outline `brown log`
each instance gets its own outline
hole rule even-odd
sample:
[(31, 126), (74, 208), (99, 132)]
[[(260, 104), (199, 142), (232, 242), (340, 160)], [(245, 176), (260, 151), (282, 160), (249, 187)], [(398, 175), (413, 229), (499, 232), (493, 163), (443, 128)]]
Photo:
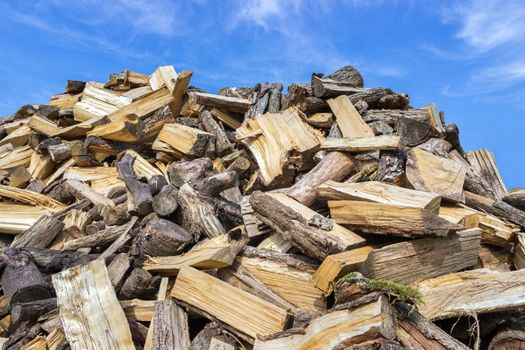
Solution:
[(186, 311), (171, 300), (164, 300), (155, 302), (155, 309), (152, 323), (154, 327), (152, 345), (153, 350), (161, 350), (165, 349), (180, 350), (191, 349), (191, 343), (189, 334), (188, 317)]
[(29, 252), (14, 248), (8, 248), (0, 253), (0, 263), (4, 266), (1, 279), (4, 296), (10, 304), (12, 309), (15, 304), (50, 298), (52, 296), (48, 284), (36, 266), (33, 258)]
[(152, 207), (155, 212), (161, 216), (169, 216), (177, 210), (178, 206), (178, 189), (173, 185), (170, 184), (163, 187), (160, 191), (153, 199)]
[(141, 255), (160, 256), (179, 255), (185, 247), (191, 242), (193, 238), (191, 234), (181, 227), (170, 221), (158, 218), (150, 220), (142, 229), (139, 235), (139, 243)]
[(328, 180), (339, 181), (349, 175), (354, 168), (354, 161), (350, 156), (341, 152), (330, 152), (311, 170), (287, 191), (287, 195), (293, 198), (307, 206), (310, 206), (316, 200), (316, 191), (317, 187)]
[(521, 330), (507, 330), (498, 333), (492, 339), (487, 349), (490, 350), (517, 350), (522, 349), (525, 345), (525, 331)]
[(57, 308), (57, 298), (49, 298), (47, 299), (36, 300), (28, 302), (18, 303), (13, 306), (11, 310), (11, 317), (12, 323), (17, 325), (24, 321), (28, 321), (35, 320), (39, 317)]
[(16, 236), (10, 247), (17, 248), (29, 247), (34, 248), (47, 248), (64, 228), (64, 223), (50, 216), (42, 216), (34, 225), (20, 235)]
[(152, 210), (152, 205), (153, 197), (152, 197), (149, 185), (140, 181), (138, 177), (133, 170), (133, 166), (136, 158), (129, 154), (125, 154), (117, 164), (117, 168), (120, 178), (126, 185), (128, 192), (128, 201), (130, 212), (134, 212), (140, 215), (148, 215)]
[(174, 162), (169, 165), (167, 171), (169, 175), (170, 180), (173, 185), (177, 187), (181, 187), (184, 183), (204, 177), (208, 173), (213, 169), (213, 164), (209, 158), (200, 158), (195, 160), (184, 162)]
[(158, 286), (160, 282), (160, 277), (158, 276), (154, 277), (147, 271), (141, 268), (134, 268), (122, 286), (118, 295), (121, 300), (141, 299), (153, 296), (156, 291), (158, 290)]
[(214, 135), (215, 135), (215, 149), (218, 155), (222, 156), (233, 151), (233, 147), (229, 141), (227, 136), (223, 128), (214, 119), (209, 111), (205, 110), (200, 114), (200, 120), (203, 126), (205, 131)]

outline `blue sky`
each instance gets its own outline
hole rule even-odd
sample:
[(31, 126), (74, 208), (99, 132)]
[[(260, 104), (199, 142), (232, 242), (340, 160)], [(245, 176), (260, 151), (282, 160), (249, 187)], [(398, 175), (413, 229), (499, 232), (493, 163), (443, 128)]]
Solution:
[(109, 73), (128, 69), (149, 74), (159, 65), (173, 64), (177, 70), (189, 69), (194, 71), (192, 83), (213, 92), (224, 86), (250, 86), (262, 81), (307, 82), (312, 72), (330, 72), (346, 64), (353, 64), (363, 73), (366, 87), (385, 86), (410, 95), (413, 106), (419, 107), (433, 101), (445, 112), (447, 121), (458, 124), (464, 149), (471, 150), (485, 147), (494, 152), (507, 188), (524, 186), (525, 158), (525, 1), (445, 1), (345, 0), (337, 1), (281, 0), (151, 1), (129, 0), (100, 1), (84, 0), (10, 1), (2, 0), (0, 6), (0, 115), (9, 115), (25, 103), (45, 103), (51, 95), (63, 91), (67, 79), (106, 81)]

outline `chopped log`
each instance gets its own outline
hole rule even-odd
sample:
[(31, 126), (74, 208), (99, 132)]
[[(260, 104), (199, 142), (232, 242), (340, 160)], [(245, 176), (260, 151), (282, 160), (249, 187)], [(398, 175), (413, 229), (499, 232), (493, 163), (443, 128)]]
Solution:
[(364, 275), (369, 278), (387, 280), (403, 284), (408, 284), (454, 272), (460, 271), (475, 265), (479, 257), (481, 234), (479, 228), (461, 231), (448, 237), (428, 238), (393, 244), (372, 251), (363, 265), (362, 270)]
[(371, 128), (365, 123), (360, 115), (357, 111), (352, 103), (347, 96), (341, 96), (327, 101), (336, 118), (337, 124), (340, 128), (343, 136), (349, 138), (370, 137), (374, 137), (374, 134)]
[(315, 201), (317, 188), (323, 183), (328, 180), (339, 181), (349, 175), (354, 168), (354, 162), (351, 157), (341, 152), (330, 152), (309, 172), (305, 175), (287, 191), (287, 195), (295, 199), (305, 205), (310, 206)]
[(315, 113), (315, 114), (311, 116), (306, 120), (308, 124), (309, 124), (315, 127), (329, 129), (332, 125), (334, 121), (333, 114), (331, 113)]
[(11, 320), (13, 324), (17, 325), (24, 321), (30, 321), (38, 319), (41, 316), (57, 308), (57, 298), (47, 298), (49, 299), (32, 300), (34, 301), (16, 303), (11, 309)]
[[(352, 232), (338, 227), (328, 231), (308, 225), (309, 220), (304, 217), (312, 215), (307, 212), (305, 216), (294, 208), (289, 203), (283, 204), (280, 200), (256, 190), (250, 197), (250, 202), (256, 213), (259, 219), (280, 233), (296, 247), (308, 256), (322, 260), (328, 255), (341, 252), (350, 248), (364, 244), (364, 240)], [(303, 208), (301, 204), (296, 201), (298, 207)], [(290, 198), (291, 203), (295, 202)]]
[(148, 184), (140, 181), (134, 170), (134, 165), (136, 158), (130, 154), (125, 154), (117, 164), (117, 168), (120, 178), (126, 185), (128, 196), (128, 210), (132, 213), (136, 213), (140, 215), (148, 215), (152, 210), (152, 204), (153, 198)]
[(134, 299), (132, 300), (121, 300), (120, 303), (121, 306), (124, 311), (127, 318), (142, 322), (151, 322), (154, 312), (155, 300), (146, 300)]
[(485, 148), (482, 149), (465, 153), (466, 158), (472, 167), (476, 168), (480, 173), (489, 190), (490, 188), (491, 197), (496, 200), (500, 200), (507, 195), (507, 191), (496, 165), (494, 154)]
[(239, 251), (242, 250), (246, 242), (242, 239), (235, 239), (227, 235), (222, 235), (206, 240), (188, 252), (177, 256), (155, 256), (149, 257), (144, 263), (144, 269), (148, 271), (157, 273), (164, 276), (169, 276), (176, 275), (183, 266), (191, 266), (195, 268), (205, 270), (222, 268), (231, 265)]
[(11, 245), (12, 248), (22, 248), (26, 247), (37, 248), (47, 248), (60, 233), (64, 227), (64, 223), (51, 216), (42, 216), (36, 221), (34, 225), (20, 235), (16, 236)]
[(284, 332), (266, 340), (259, 338), (255, 341), (254, 350), (310, 349), (315, 350), (345, 348), (381, 338), (395, 339), (395, 321), (386, 296), (380, 296), (377, 300), (355, 306), (350, 309), (334, 310), (312, 321), (301, 333), (297, 334)]
[(154, 317), (152, 321), (154, 329), (153, 333), (152, 348), (155, 350), (160, 350), (168, 348), (175, 350), (181, 350), (190, 349), (191, 345), (188, 322), (188, 317), (185, 311), (171, 300), (165, 300), (163, 301), (156, 301), (155, 306)]
[(510, 190), (508, 195), (504, 196), (502, 199), (504, 202), (520, 210), (524, 210), (525, 212), (525, 189), (521, 188), (516, 188)]
[(346, 138), (330, 138), (324, 141), (321, 145), (321, 149), (327, 151), (338, 151), (354, 153), (359, 152), (382, 150), (398, 150), (400, 147), (400, 137), (393, 135), (384, 135), (380, 136), (366, 137)]
[(53, 214), (53, 210), (47, 209), (47, 208), (7, 203), (0, 202), (0, 233), (14, 235), (22, 233), (31, 227), (42, 216), (48, 214)]
[(222, 156), (233, 151), (233, 147), (229, 141), (227, 136), (224, 130), (214, 119), (209, 111), (205, 110), (200, 114), (200, 120), (203, 126), (205, 131), (215, 136), (215, 149), (218, 155)]
[(251, 105), (250, 101), (246, 99), (233, 97), (229, 97), (199, 92), (192, 92), (188, 94), (191, 96), (189, 97), (194, 99), (199, 105), (207, 106), (220, 109), (221, 110), (233, 112), (238, 113), (243, 113), (247, 112)]
[(66, 93), (71, 94), (79, 93), (83, 91), (86, 85), (86, 82), (82, 81), (72, 80), (68, 80), (67, 83), (65, 90)]
[(132, 114), (136, 114), (140, 119), (144, 119), (152, 114), (157, 110), (169, 104), (173, 101), (173, 96), (167, 88), (162, 88), (142, 98), (135, 101), (130, 104), (119, 109), (109, 114), (108, 116), (111, 121), (115, 121), (124, 118), (128, 115)]
[(167, 170), (169, 175), (170, 181), (173, 185), (177, 187), (181, 187), (185, 183), (190, 182), (188, 181), (199, 179), (203, 177), (213, 169), (213, 164), (209, 158), (201, 158), (190, 161), (184, 162), (173, 163), (169, 165)]
[(109, 226), (104, 229), (90, 235), (80, 237), (75, 239), (69, 240), (63, 244), (63, 250), (75, 250), (81, 248), (86, 248), (91, 247), (102, 246), (106, 245), (120, 237), (122, 233), (126, 231), (128, 225), (124, 225), (120, 226)]
[(90, 186), (81, 181), (75, 180), (70, 179), (65, 181), (64, 184), (66, 187), (68, 192), (75, 196), (76, 198), (81, 199), (87, 199), (94, 204), (99, 204), (103, 205), (107, 207), (113, 207), (114, 205), (113, 201), (99, 194), (92, 190)]
[(432, 138), (438, 137), (439, 135), (438, 131), (429, 123), (427, 121), (423, 121), (402, 116), (398, 120), (396, 125), (396, 129), (401, 138), (401, 142), (404, 147), (412, 147), (423, 144), (427, 141)]
[(167, 220), (158, 218), (154, 218), (148, 222), (142, 229), (138, 237), (139, 250), (142, 256), (148, 255), (151, 256), (167, 256), (180, 254), (185, 247), (193, 240), (193, 236), (179, 225)]
[(0, 155), (0, 169), (6, 169), (13, 168), (17, 166), (21, 166), (28, 167), (30, 164), (33, 151), (29, 146), (18, 147), (13, 149), (13, 150)]
[(505, 219), (520, 226), (525, 227), (525, 211), (519, 210), (508, 204), (504, 202), (500, 201), (495, 201), (489, 198), (484, 197), (467, 191), (465, 191), (465, 203), (472, 208), (487, 212)]
[[(211, 343), (215, 339), (219, 339), (224, 342), (232, 345), (237, 344), (235, 338), (228, 333), (219, 323), (215, 322), (211, 322), (206, 324), (202, 330), (198, 333), (192, 341), (191, 346), (191, 350), (210, 350)], [(228, 349), (221, 349), (224, 350), (230, 350)]]
[(170, 184), (163, 187), (157, 195), (153, 198), (152, 207), (155, 212), (161, 216), (169, 216), (177, 210), (178, 206), (178, 189), (173, 185)]
[(464, 217), (463, 222), (466, 228), (477, 228), (481, 229), (482, 235), (481, 234), (482, 242), (484, 243), (502, 247), (506, 247), (510, 242), (514, 241), (515, 236), (520, 230), (518, 227), (508, 224), (497, 218), (487, 214), (474, 213)]
[(258, 256), (239, 256), (236, 260), (239, 265), (245, 268), (257, 278), (283, 298), (301, 309), (322, 311), (326, 310), (326, 301), (321, 290), (317, 289), (312, 282), (312, 277), (315, 270), (306, 264), (294, 265), (289, 264), (279, 254), (275, 254), (277, 258), (271, 255), (266, 257)]
[(419, 310), (422, 315), (432, 320), (457, 317), (465, 315), (499, 312), (525, 306), (524, 290), (525, 282), (525, 270), (506, 272), (501, 272), (484, 269), (476, 270), (456, 273), (430, 279), (418, 283), (414, 285), (421, 292), (424, 303)]
[(99, 117), (105, 116), (112, 112), (116, 111), (132, 102), (130, 98), (124, 97), (105, 89), (101, 89), (92, 83), (87, 83), (83, 91), (81, 101), (76, 103), (73, 108), (73, 112), (75, 120), (84, 121)]
[(47, 207), (53, 209), (61, 209), (65, 207), (63, 204), (45, 195), (30, 191), (9, 186), (0, 185), (0, 196), (24, 203), (33, 205), (38, 206)]
[(131, 114), (116, 121), (111, 122), (107, 124), (101, 125), (94, 128), (85, 135), (89, 136), (100, 137), (100, 138), (114, 141), (134, 143), (140, 140), (144, 134), (144, 129), (142, 120), (136, 114)]
[(364, 84), (364, 81), (362, 76), (358, 70), (352, 66), (348, 65), (342, 67), (333, 73), (326, 77), (327, 78), (340, 82), (344, 82), (353, 84), (353, 86), (362, 88)]
[(53, 285), (57, 294), (58, 305), (65, 335), (72, 349), (95, 349), (101, 347), (105, 348), (134, 349), (128, 324), (122, 308), (118, 302), (110, 281), (104, 262), (100, 260), (96, 260), (86, 265), (74, 267), (52, 276)]
[(369, 254), (374, 249), (370, 246), (353, 249), (348, 251), (332, 255), (328, 255), (316, 271), (312, 279), (316, 287), (325, 292), (325, 295), (329, 295), (333, 291), (333, 287), (336, 281), (343, 276), (351, 272), (360, 271)]
[(169, 105), (172, 115), (176, 117), (179, 116), (184, 104), (184, 100), (183, 98), (186, 93), (190, 80), (192, 76), (192, 72), (185, 70), (178, 75), (174, 84), (173, 88), (170, 90), (172, 94), (173, 100)]
[(287, 312), (273, 305), (246, 292), (233, 287), (205, 273), (185, 265), (180, 271), (173, 289), (171, 296), (203, 310), (251, 337), (255, 337), (259, 334), (263, 335), (281, 331), (285, 328), (288, 320)]
[(317, 188), (318, 198), (322, 200), (358, 200), (386, 204), (392, 204), (423, 209), (429, 213), (438, 214), (440, 206), (441, 200), (440, 196), (434, 193), (413, 190), (400, 187), (377, 181), (372, 181), (356, 183), (339, 183), (332, 181), (328, 181), (321, 185)]
[(398, 336), (402, 345), (408, 348), (455, 350), (468, 350), (469, 348), (445, 332), (440, 328), (428, 320), (412, 307), (403, 303), (397, 303), (396, 308), (398, 323)]
[(439, 157), (420, 149), (415, 148), (408, 152), (408, 158), (406, 168), (408, 180), (416, 190), (432, 192), (442, 195), (444, 198), (459, 202), (463, 201), (463, 186), (465, 179), (466, 170), (465, 166), (452, 160)]
[(159, 133), (155, 142), (152, 147), (155, 150), (161, 151), (161, 148), (157, 147), (158, 141), (166, 144), (173, 148), (176, 152), (195, 157), (203, 156), (210, 144), (215, 142), (215, 138), (212, 134), (202, 131), (201, 130), (176, 123), (168, 123), (170, 124), (165, 124)]
[(341, 95), (351, 95), (361, 90), (356, 85), (355, 81), (346, 82), (348, 81), (340, 81), (329, 78), (321, 78), (313, 74), (311, 81), (312, 89), (314, 96), (320, 98), (324, 98), (335, 97)]
[(316, 130), (302, 121), (298, 110), (291, 108), (277, 114), (267, 114), (255, 116), (236, 130), (237, 140), (246, 146), (257, 162), (260, 172), (261, 180), (265, 186), (271, 186), (280, 183), (291, 183), (291, 169), (296, 168), (300, 170), (309, 167), (311, 156), (319, 150), (320, 143), (323, 139), (322, 135)]
[(383, 234), (391, 233), (389, 234), (411, 237), (438, 236), (446, 236), (449, 232), (461, 229), (461, 225), (451, 223), (435, 214), (430, 213), (424, 209), (416, 208), (403, 205), (377, 203), (360, 201), (342, 200), (337, 201), (328, 201), (331, 216), (335, 222), (346, 225), (364, 232)]
[(213, 117), (219, 120), (226, 125), (231, 128), (235, 130), (236, 129), (242, 125), (242, 121), (237, 120), (239, 119), (219, 109), (215, 108), (214, 108), (210, 111)]
[(163, 87), (167, 87), (172, 92), (175, 86), (178, 76), (173, 66), (168, 65), (166, 66), (159, 66), (149, 77), (149, 84), (154, 91), (162, 88)]
[(51, 294), (50, 289), (47, 282), (38, 269), (31, 254), (26, 251), (14, 248), (9, 248), (0, 252), (0, 263), (4, 266), (1, 280), (2, 284), (3, 294), (11, 309), (17, 304), (50, 298)]
[(31, 129), (28, 125), (23, 125), (10, 133), (0, 141), (0, 146), (7, 145), (5, 144), (10, 144), (15, 147), (19, 147), (28, 144), (31, 134)]
[(126, 253), (122, 253), (117, 255), (107, 267), (109, 277), (112, 285), (117, 293), (120, 289), (123, 283), (124, 283), (124, 279), (127, 273), (131, 267), (132, 260), (130, 256)]

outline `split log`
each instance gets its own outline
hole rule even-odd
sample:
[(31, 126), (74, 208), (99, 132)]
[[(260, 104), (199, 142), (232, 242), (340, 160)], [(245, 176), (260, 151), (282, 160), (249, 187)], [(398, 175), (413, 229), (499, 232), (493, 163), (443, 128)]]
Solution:
[(178, 75), (175, 82), (173, 89), (170, 90), (172, 94), (173, 100), (169, 105), (171, 112), (174, 117), (178, 117), (183, 107), (184, 103), (184, 97), (186, 93), (190, 80), (192, 76), (192, 72), (185, 70)]
[(220, 121), (229, 127), (235, 130), (236, 129), (242, 125), (242, 120), (238, 120), (242, 118), (237, 118), (233, 115), (216, 108), (212, 108), (211, 111), (212, 116)]
[(333, 290), (333, 286), (338, 279), (351, 272), (360, 271), (369, 254), (372, 252), (373, 248), (369, 246), (353, 249), (348, 251), (332, 255), (328, 255), (316, 271), (312, 279), (316, 287), (323, 291), (328, 296)]
[(520, 188), (516, 188), (510, 190), (508, 195), (504, 196), (502, 199), (504, 202), (520, 210), (521, 210), (525, 211), (525, 189)]
[[(232, 345), (238, 344), (237, 343), (236, 339), (228, 332), (217, 322), (211, 322), (206, 324), (202, 330), (198, 333), (192, 341), (191, 346), (191, 350), (210, 350), (211, 345), (212, 341), (218, 339), (225, 343)], [(225, 348), (220, 350), (231, 350), (227, 348)], [(219, 350), (218, 348), (213, 350)], [(238, 348), (233, 348), (235, 350)]]
[(195, 157), (203, 156), (209, 147), (209, 144), (215, 144), (215, 136), (209, 133), (202, 131), (201, 130), (176, 123), (168, 123), (170, 124), (165, 124), (159, 133), (155, 142), (152, 147), (155, 150), (161, 151), (162, 149), (156, 146), (157, 141), (167, 144), (176, 152), (190, 156)]
[(85, 135), (92, 136), (113, 141), (134, 143), (132, 142), (137, 142), (144, 136), (144, 128), (142, 120), (136, 114), (131, 114), (116, 121), (111, 122), (107, 124), (101, 125), (94, 128)]
[(301, 309), (307, 310), (320, 311), (326, 310), (326, 301), (321, 290), (317, 289), (312, 282), (312, 277), (316, 267), (304, 263), (294, 264), (289, 264), (286, 255), (277, 253), (269, 254), (263, 254), (266, 256), (257, 256), (257, 254), (253, 254), (255, 250), (251, 250), (249, 254), (239, 256), (236, 260), (240, 267), (245, 268), (257, 278), (283, 298)]
[(166, 66), (160, 66), (149, 76), (148, 80), (149, 84), (154, 91), (161, 89), (163, 87), (167, 87), (171, 92), (174, 89), (178, 75), (172, 65), (168, 65)]
[(144, 119), (155, 112), (158, 109), (170, 104), (173, 100), (173, 97), (170, 91), (166, 88), (162, 88), (117, 110), (109, 114), (108, 117), (111, 121), (115, 121), (124, 118), (128, 115), (132, 114), (136, 114), (140, 119)]
[[(153, 272), (166, 276), (176, 275), (183, 266), (191, 266), (195, 268), (205, 270), (222, 268), (231, 265), (239, 251), (242, 250), (246, 242), (242, 239), (235, 239), (227, 235), (222, 235), (206, 240), (188, 252), (181, 255), (173, 256), (156, 256), (148, 257), (144, 264), (144, 269)], [(151, 253), (158, 254), (156, 251)]]
[(316, 188), (327, 180), (340, 181), (349, 175), (354, 168), (354, 162), (351, 157), (341, 152), (330, 152), (309, 172), (306, 174), (295, 184), (287, 191), (287, 195), (295, 199), (305, 205), (310, 206), (316, 200)]
[(354, 183), (338, 183), (334, 181), (328, 181), (321, 185), (317, 188), (318, 198), (322, 200), (358, 200), (386, 204), (392, 204), (423, 209), (429, 213), (438, 214), (440, 206), (441, 200), (440, 196), (434, 193), (413, 190), (400, 187), (377, 181), (373, 181)]
[(466, 228), (479, 228), (481, 232), (482, 243), (503, 247), (508, 246), (510, 242), (514, 241), (515, 235), (520, 231), (519, 227), (509, 224), (508, 224), (501, 220), (488, 214), (474, 213), (463, 217), (463, 223)]
[(445, 332), (440, 328), (428, 320), (412, 307), (403, 303), (397, 303), (396, 308), (398, 321), (397, 330), (397, 334), (400, 339), (401, 344), (407, 348), (424, 349), (462, 350), (468, 350), (469, 348)]
[(507, 195), (507, 191), (496, 165), (494, 154), (485, 148), (482, 149), (465, 153), (466, 158), (472, 167), (476, 168), (480, 173), (483, 179), (489, 188), (492, 195), (491, 197), (496, 200), (500, 200)]
[(415, 148), (408, 152), (408, 158), (406, 168), (407, 174), (407, 178), (415, 189), (423, 191), (433, 192), (441, 195), (445, 198), (458, 202), (463, 201), (463, 185), (465, 180), (466, 170), (465, 166), (452, 160), (439, 157), (420, 149)]
[(465, 203), (472, 208), (487, 212), (505, 219), (520, 226), (525, 227), (525, 211), (519, 210), (508, 204), (502, 201), (495, 201), (489, 198), (484, 197), (467, 191), (465, 191)]
[(126, 318), (113, 290), (104, 262), (100, 260), (96, 260), (88, 264), (72, 268), (52, 276), (53, 285), (57, 294), (58, 305), (65, 335), (72, 349), (90, 349), (105, 348), (134, 349), (131, 335)]
[(25, 231), (35, 224), (40, 217), (53, 214), (53, 211), (45, 208), (26, 205), (22, 205), (0, 202), (0, 233), (15, 235), (19, 234)]
[(16, 187), (0, 185), (0, 196), (24, 203), (32, 205), (37, 206), (47, 207), (53, 209), (63, 209), (65, 205), (45, 195), (37, 193), (32, 191), (16, 188)]
[(267, 339), (258, 338), (253, 350), (313, 349), (311, 350), (333, 349), (354, 346), (381, 338), (395, 339), (395, 320), (386, 296), (379, 296), (378, 299), (352, 307), (351, 309), (335, 310), (313, 320), (303, 331), (298, 334), (284, 332)]
[(427, 238), (388, 245), (382, 248), (372, 250), (362, 267), (363, 274), (369, 278), (387, 280), (403, 284), (407, 284), (463, 270), (475, 265), (478, 260), (480, 248), (481, 233), (479, 229), (472, 229), (462, 231), (448, 237)]
[(199, 92), (191, 92), (189, 95), (200, 105), (207, 106), (237, 113), (243, 113), (247, 112), (251, 105), (250, 101), (246, 99), (240, 98), (217, 95)]
[(153, 332), (152, 347), (153, 350), (160, 350), (168, 348), (175, 350), (183, 350), (192, 348), (189, 334), (188, 317), (185, 311), (171, 300), (165, 300), (155, 302), (155, 310), (152, 322), (154, 328)]
[(237, 140), (246, 146), (257, 162), (262, 182), (266, 186), (271, 186), (282, 183), (291, 183), (292, 177), (292, 169), (308, 169), (311, 162), (311, 156), (317, 152), (323, 137), (320, 132), (303, 122), (298, 110), (291, 108), (277, 114), (267, 114), (255, 116), (236, 130)]
[(81, 248), (86, 248), (91, 247), (102, 246), (106, 245), (120, 237), (127, 229), (127, 225), (123, 225), (119, 226), (109, 226), (102, 230), (90, 235), (80, 237), (75, 239), (69, 240), (63, 244), (63, 250), (75, 250)]
[(351, 95), (361, 90), (356, 88), (360, 86), (356, 86), (356, 81), (339, 81), (334, 79), (328, 78), (321, 78), (313, 74), (311, 80), (312, 90), (315, 97), (322, 98), (335, 97), (341, 95)]
[(339, 82), (343, 82), (351, 84), (355, 87), (359, 87), (362, 88), (364, 84), (364, 81), (362, 76), (358, 70), (352, 66), (348, 65), (344, 66), (328, 76), (326, 78), (334, 80)]
[(129, 255), (125, 253), (121, 253), (116, 256), (107, 267), (108, 275), (110, 279), (112, 285), (117, 293), (120, 289), (123, 283), (127, 273), (131, 267), (132, 259)]
[(404, 205), (388, 204), (346, 200), (328, 201), (331, 215), (334, 221), (368, 233), (389, 234), (411, 237), (438, 236), (446, 236), (449, 232), (461, 229), (462, 225), (454, 224), (442, 218), (435, 214), (430, 213), (423, 209), (411, 207)]
[(75, 103), (73, 110), (75, 120), (84, 121), (99, 117), (105, 116), (112, 112), (116, 111), (132, 102), (130, 98), (124, 97), (105, 89), (98, 88), (94, 83), (87, 83), (83, 91), (82, 98), (80, 102)]
[(185, 265), (180, 271), (173, 289), (171, 296), (203, 310), (240, 331), (251, 337), (282, 331), (286, 326), (288, 319), (288, 315), (286, 311), (279, 308), (246, 292), (233, 287), (205, 273)]
[(229, 141), (227, 136), (224, 130), (213, 118), (210, 112), (205, 109), (200, 115), (200, 120), (203, 126), (205, 131), (215, 136), (215, 149), (218, 155), (222, 156), (233, 151), (233, 146)]
[(11, 320), (13, 324), (17, 325), (24, 321), (32, 321), (37, 319), (41, 316), (57, 308), (57, 298), (50, 298), (46, 299), (34, 300), (33, 301), (17, 303), (11, 307)]
[(370, 137), (374, 137), (374, 134), (372, 130), (364, 121), (347, 96), (340, 96), (338, 97), (327, 101), (336, 118), (337, 124), (340, 128), (343, 136), (349, 138)]
[(60, 233), (64, 227), (64, 223), (50, 216), (41, 216), (34, 225), (15, 238), (10, 247), (17, 248), (29, 247), (34, 248), (47, 248)]
[(259, 219), (280, 233), (296, 247), (308, 256), (322, 260), (328, 255), (341, 252), (351, 247), (364, 244), (364, 240), (350, 231), (343, 232), (339, 229), (325, 230), (309, 225), (307, 219), (292, 207), (283, 203), (269, 195), (256, 191), (250, 196), (250, 202), (256, 213)]
[(432, 320), (457, 317), (466, 315), (499, 312), (525, 306), (525, 270), (506, 272), (501, 272), (484, 269), (476, 270), (456, 273), (430, 279), (418, 283), (414, 285), (421, 292), (424, 303), (419, 310), (422, 315)]
[(114, 205), (113, 201), (99, 194), (92, 190), (90, 186), (81, 181), (75, 180), (69, 179), (71, 180), (67, 180), (63, 183), (69, 193), (70, 193), (78, 199), (87, 199), (94, 204), (100, 204), (107, 207), (113, 207)]
[(352, 153), (382, 150), (398, 150), (400, 147), (400, 137), (392, 135), (382, 135), (382, 136), (348, 138), (329, 138), (321, 144), (321, 150), (330, 151), (339, 151)]
[(141, 322), (151, 322), (154, 312), (155, 300), (146, 300), (134, 299), (132, 300), (121, 300), (120, 305), (124, 311), (127, 318), (130, 319)]

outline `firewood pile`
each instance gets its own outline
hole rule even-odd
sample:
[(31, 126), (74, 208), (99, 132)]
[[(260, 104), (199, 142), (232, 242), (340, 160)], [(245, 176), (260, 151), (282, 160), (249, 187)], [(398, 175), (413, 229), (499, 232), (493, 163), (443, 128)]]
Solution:
[(172, 66), (161, 66), (149, 76), (126, 70), (103, 83), (68, 81), (64, 92), (52, 97), (47, 105), (26, 105), (0, 122), (0, 259), (2, 295), (0, 301), (0, 339), (4, 349), (191, 349), (195, 350), (278, 349), (516, 349), (525, 347), (525, 250), (525, 189), (506, 190), (492, 154), (488, 150), (464, 151), (456, 124), (446, 124), (444, 115), (433, 103), (421, 108), (411, 107), (408, 95), (385, 88), (365, 88), (361, 74), (349, 65), (329, 75), (313, 74), (310, 83), (289, 85), (285, 94), (281, 82), (240, 88), (227, 87), (214, 94), (190, 85), (191, 71), (176, 72)]

